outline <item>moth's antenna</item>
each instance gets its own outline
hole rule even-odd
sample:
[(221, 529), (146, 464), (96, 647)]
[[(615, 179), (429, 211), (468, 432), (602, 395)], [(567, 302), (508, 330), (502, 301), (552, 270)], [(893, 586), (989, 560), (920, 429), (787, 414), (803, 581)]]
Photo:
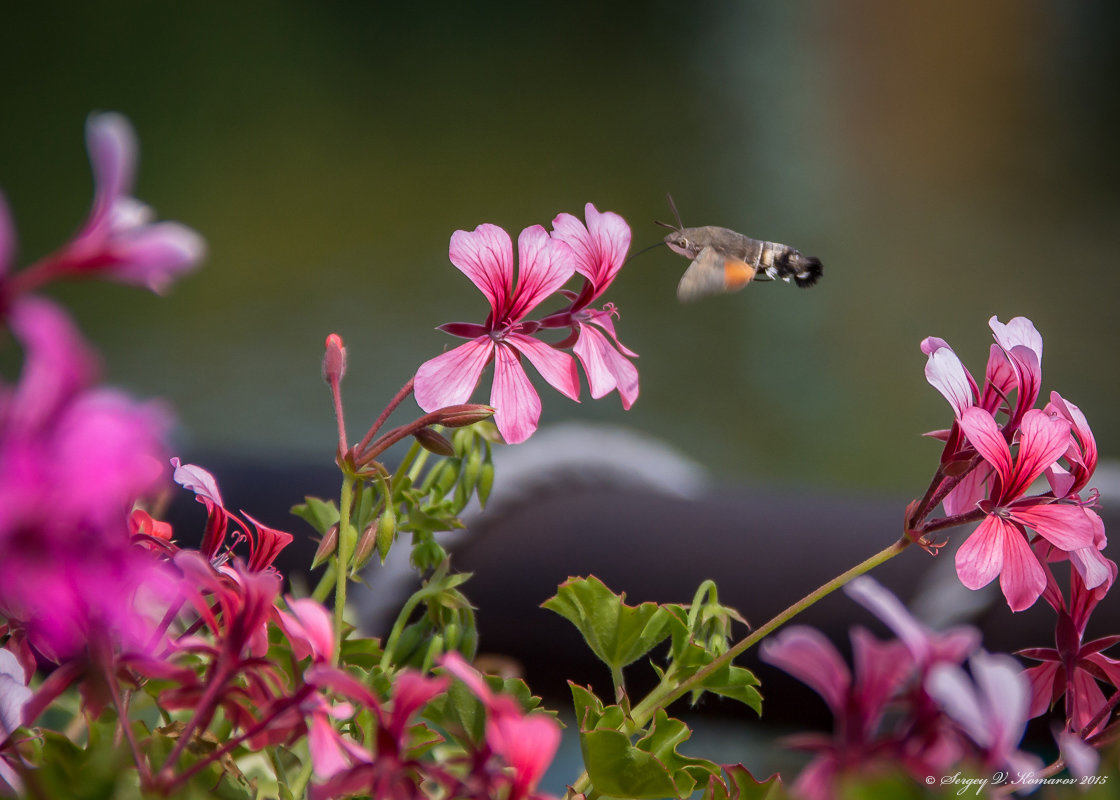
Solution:
[(683, 229), (683, 224), (676, 206), (670, 193), (667, 192), (666, 196), (670, 207), (673, 213), (677, 223), (677, 229), (679, 230)]

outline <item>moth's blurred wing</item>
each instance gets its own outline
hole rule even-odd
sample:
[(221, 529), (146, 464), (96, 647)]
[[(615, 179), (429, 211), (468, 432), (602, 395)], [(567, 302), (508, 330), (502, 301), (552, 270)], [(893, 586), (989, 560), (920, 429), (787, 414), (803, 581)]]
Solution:
[(754, 278), (756, 271), (751, 265), (741, 260), (722, 256), (713, 247), (705, 247), (687, 269), (682, 277), (677, 290), (678, 299), (682, 302), (691, 302), (710, 295), (735, 291), (742, 289)]

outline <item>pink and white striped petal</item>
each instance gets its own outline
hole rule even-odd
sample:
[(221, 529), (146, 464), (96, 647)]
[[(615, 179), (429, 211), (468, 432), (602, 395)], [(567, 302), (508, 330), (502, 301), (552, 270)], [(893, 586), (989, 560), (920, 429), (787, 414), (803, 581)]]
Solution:
[(598, 399), (617, 388), (624, 409), (629, 409), (638, 396), (639, 390), (639, 379), (637, 370), (611, 343), (600, 331), (590, 325), (580, 325), (578, 338), (572, 349), (583, 365), (588, 380), (591, 396)]
[(515, 350), (508, 346), (496, 346), (494, 350), (494, 376), (489, 405), (495, 408), (494, 422), (507, 444), (515, 444), (527, 440), (536, 430), (541, 412), (541, 402), (539, 396), (529, 380)]
[(450, 405), (466, 403), (477, 385), (483, 369), (489, 361), (495, 349), (494, 343), (488, 335), (468, 342), (427, 361), (419, 367), (414, 379), (414, 393), (417, 404), (428, 413)]
[(524, 334), (510, 333), (505, 340), (506, 344), (523, 354), (551, 386), (572, 400), (579, 401), (579, 381), (575, 361), (568, 354), (558, 350), (545, 343)]
[(451, 237), (449, 249), (449, 260), (475, 284), (488, 300), (496, 320), (502, 318), (509, 306), (513, 290), (514, 274), (512, 242), (507, 232), (498, 226), (484, 222), (472, 232), (457, 230)]
[(523, 229), (518, 240), (518, 276), (508, 316), (511, 321), (518, 321), (545, 299), (563, 286), (575, 272), (575, 259), (570, 247), (562, 241), (551, 238), (542, 226), (536, 225)]

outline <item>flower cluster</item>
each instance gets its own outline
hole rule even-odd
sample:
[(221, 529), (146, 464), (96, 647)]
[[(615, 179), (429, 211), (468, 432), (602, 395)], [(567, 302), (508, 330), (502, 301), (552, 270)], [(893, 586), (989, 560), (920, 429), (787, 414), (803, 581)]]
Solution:
[(141, 589), (155, 597), (168, 593), (167, 577), (152, 557), (131, 545), (129, 514), (135, 501), (156, 491), (166, 477), (166, 437), (170, 418), (159, 404), (139, 402), (97, 384), (98, 359), (62, 308), (30, 292), (46, 283), (62, 277), (95, 276), (161, 290), (200, 261), (204, 248), (198, 235), (176, 222), (153, 223), (151, 209), (130, 195), (137, 148), (131, 126), (117, 114), (92, 115), (87, 125), (87, 139), (95, 180), (95, 195), (89, 217), (77, 234), (58, 251), (19, 271), (12, 269), (17, 242), (6, 204), (0, 195), (0, 319), (24, 350), (22, 373), (14, 386), (0, 382), (0, 553), (0, 611), (26, 669), (33, 671), (35, 654), (58, 663), (97, 646), (138, 646), (150, 633), (151, 621), (132, 600)]
[[(535, 432), (541, 412), (541, 402), (520, 361), (524, 356), (550, 385), (572, 400), (579, 400), (580, 386), (575, 360), (562, 349), (570, 346), (584, 368), (592, 397), (597, 398), (617, 389), (624, 407), (629, 409), (639, 394), (638, 372), (629, 359), (637, 356), (618, 341), (612, 319), (619, 314), (613, 304), (592, 308), (613, 281), (625, 261), (631, 238), (630, 228), (618, 214), (598, 211), (590, 202), (585, 207), (586, 225), (568, 213), (556, 216), (551, 235), (539, 224), (523, 230), (518, 238), (518, 258), (515, 272), (512, 242), (506, 230), (491, 224), (480, 224), (473, 232), (456, 231), (451, 238), (449, 259), (485, 296), (491, 308), (484, 324), (455, 322), (440, 326), (440, 330), (470, 341), (422, 364), (415, 375), (415, 398), (425, 412), (468, 402), (487, 363), (495, 364), (490, 404), (495, 409), (494, 421), (507, 443), (521, 443)], [(539, 319), (529, 319), (530, 313), (557, 292), (569, 302), (566, 308)], [(540, 340), (536, 334), (545, 329), (569, 329), (569, 336), (553, 345)], [(577, 272), (585, 279), (579, 293), (561, 289)]]
[[(979, 512), (980, 525), (955, 553), (958, 576), (968, 588), (979, 589), (998, 577), (1010, 609), (1020, 611), (1033, 605), (1047, 585), (1043, 562), (1070, 559), (1090, 590), (1112, 579), (1101, 552), (1107, 542), (1102, 521), (1094, 509), (1096, 492), (1080, 495), (1096, 468), (1097, 449), (1082, 411), (1053, 391), (1045, 408), (1035, 408), (1041, 385), (1042, 338), (1029, 320), (1020, 316), (1003, 325), (994, 317), (989, 321), (997, 342), (991, 347), (983, 387), (979, 386), (946, 342), (930, 337), (921, 344), (927, 356), (926, 378), (951, 404), (955, 417), (951, 429), (931, 434), (945, 441), (940, 467), (923, 502), (911, 510), (910, 529), (915, 532), (921, 519), (941, 500), (948, 517), (937, 524), (960, 524)], [(1049, 490), (1029, 495), (1036, 479), (1045, 474)]]
[[(793, 787), (794, 795), (811, 800), (828, 800), (836, 796), (836, 785), (849, 778), (902, 769), (919, 781), (945, 774), (966, 756), (985, 769), (1026, 773), (1041, 768), (1041, 762), (1017, 749), (1028, 719), (1029, 685), (1015, 661), (1007, 656), (993, 656), (979, 649), (979, 632), (963, 626), (937, 634), (916, 621), (895, 597), (869, 577), (854, 580), (845, 590), (889, 626), (899, 639), (882, 643), (862, 628), (852, 631), (854, 671), (850, 670), (837, 650), (822, 634), (808, 627), (791, 627), (762, 645), (762, 658), (806, 683), (824, 699), (836, 719), (833, 735), (801, 735), (789, 741), (792, 746), (814, 753), (813, 761), (803, 769)], [(971, 679), (961, 666), (969, 658)]]

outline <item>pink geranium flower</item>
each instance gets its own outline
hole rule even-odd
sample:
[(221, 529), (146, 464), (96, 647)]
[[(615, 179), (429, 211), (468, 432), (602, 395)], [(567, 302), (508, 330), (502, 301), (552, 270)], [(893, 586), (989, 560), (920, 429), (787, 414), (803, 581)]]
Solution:
[(1046, 586), (1046, 573), (1028, 542), (1028, 529), (1034, 530), (1056, 548), (1067, 552), (1095, 545), (1096, 531), (1087, 511), (1079, 505), (1058, 502), (1051, 496), (1023, 497), (1030, 485), (1069, 449), (1070, 424), (1065, 420), (1032, 408), (1023, 415), (1017, 454), (1013, 457), (1007, 442), (990, 412), (977, 407), (968, 407), (958, 423), (968, 440), (992, 469), (994, 482), (990, 497), (979, 504), (986, 515), (980, 525), (958, 549), (955, 559), (958, 575), (967, 588), (978, 589), (1000, 576), (1001, 588), (1011, 609), (1018, 612), (1032, 605)]
[(1030, 692), (1028, 682), (1016, 661), (1008, 655), (990, 655), (982, 650), (970, 658), (971, 680), (961, 667), (948, 664), (935, 665), (926, 681), (926, 691), (939, 702), (945, 712), (979, 748), (986, 768), (1009, 769), (1013, 778), (1017, 774), (1027, 775), (1042, 768), (1041, 760), (1018, 749), (1027, 722)]
[(879, 729), (889, 702), (914, 670), (914, 660), (901, 642), (878, 642), (864, 629), (854, 629), (851, 634), (855, 671), (851, 671), (838, 651), (822, 633), (808, 627), (796, 626), (764, 641), (760, 658), (799, 679), (819, 694), (832, 711), (835, 721), (833, 736), (807, 734), (789, 739), (791, 746), (815, 753), (814, 759), (803, 769), (793, 787), (793, 795), (811, 800), (831, 800), (835, 795), (835, 786), (845, 775), (866, 774), (879, 759), (888, 754), (893, 741), (881, 737)]
[(627, 359), (638, 356), (619, 342), (613, 321), (618, 313), (612, 302), (599, 309), (589, 308), (608, 288), (625, 262), (631, 239), (630, 228), (622, 217), (612, 212), (599, 212), (592, 203), (585, 205), (586, 226), (571, 214), (559, 214), (553, 221), (553, 238), (561, 240), (571, 247), (576, 259), (576, 271), (585, 277), (584, 287), (574, 299), (571, 308), (542, 320), (542, 327), (572, 327), (573, 351), (584, 366), (592, 397), (597, 399), (617, 388), (624, 408), (629, 409), (638, 396), (639, 385), (637, 368)]
[(494, 362), (494, 378), (489, 404), (495, 408), (494, 422), (508, 443), (522, 442), (536, 430), (541, 411), (541, 402), (520, 361), (524, 356), (554, 388), (574, 400), (578, 400), (579, 384), (574, 359), (534, 337), (540, 323), (525, 320), (528, 313), (567, 282), (576, 269), (570, 246), (549, 237), (541, 225), (524, 229), (518, 239), (518, 270), (515, 276), (511, 238), (501, 227), (483, 223), (472, 232), (456, 231), (451, 238), (449, 259), (480, 289), (491, 306), (485, 324), (449, 323), (439, 329), (470, 341), (422, 364), (415, 376), (414, 387), (417, 403), (428, 413), (450, 405), (466, 403), (477, 385), (485, 365)]
[[(70, 277), (101, 277), (121, 283), (139, 285), (161, 294), (180, 276), (197, 268), (205, 254), (205, 243), (196, 232), (176, 222), (153, 222), (154, 213), (150, 207), (131, 196), (138, 150), (135, 132), (125, 117), (114, 112), (90, 115), (86, 127), (86, 138), (95, 184), (95, 194), (89, 217), (76, 236), (60, 250), (11, 277), (8, 292), (14, 297), (57, 278)], [(14, 248), (14, 234), (5, 208), (0, 200), (0, 278), (4, 275)]]
[(136, 403), (116, 391), (91, 386), (97, 370), (91, 353), (64, 312), (46, 300), (25, 296), (12, 305), (11, 329), (26, 351), (19, 383), (10, 387), (0, 382), (0, 553), (0, 612), (28, 632), (32, 645), (51, 659), (64, 659), (82, 650), (92, 635), (137, 646), (146, 639), (151, 622), (136, 609), (131, 597), (143, 583), (162, 577), (156, 559), (131, 544), (127, 515), (134, 501), (160, 486), (167, 417), (158, 406)]
[[(1008, 416), (1002, 430), (1009, 439), (1017, 429), (1022, 417), (1037, 399), (1041, 378), (1042, 338), (1029, 319), (1017, 316), (1004, 325), (994, 315), (989, 321), (996, 343), (991, 346), (983, 387), (979, 386), (949, 345), (938, 337), (929, 337), (921, 342), (921, 349), (928, 356), (925, 371), (927, 381), (944, 396), (953, 408), (955, 419), (952, 428), (928, 434), (946, 441), (941, 460), (943, 465), (965, 464), (976, 454), (964, 438), (959, 422), (966, 409), (976, 406), (996, 415), (1002, 412)], [(949, 478), (954, 488), (943, 498), (946, 514), (956, 515), (972, 509), (983, 496), (985, 483), (990, 479), (991, 470), (982, 463), (960, 478)]]
[(1120, 661), (1104, 655), (1104, 651), (1120, 643), (1120, 636), (1113, 635), (1086, 642), (1082, 641), (1091, 613), (1107, 593), (1117, 573), (1116, 563), (1106, 559), (1108, 580), (1093, 588), (1087, 587), (1076, 565), (1071, 565), (1069, 599), (1067, 603), (1052, 573), (1047, 570), (1048, 584), (1043, 598), (1058, 612), (1054, 648), (1031, 648), (1019, 651), (1018, 655), (1041, 662), (1025, 671), (1031, 685), (1030, 717), (1036, 717), (1048, 711), (1064, 696), (1068, 728), (1084, 737), (1096, 732), (1109, 721), (1105, 715), (1091, 731), (1089, 725), (1107, 703), (1098, 681), (1111, 685), (1110, 693), (1120, 687)]

